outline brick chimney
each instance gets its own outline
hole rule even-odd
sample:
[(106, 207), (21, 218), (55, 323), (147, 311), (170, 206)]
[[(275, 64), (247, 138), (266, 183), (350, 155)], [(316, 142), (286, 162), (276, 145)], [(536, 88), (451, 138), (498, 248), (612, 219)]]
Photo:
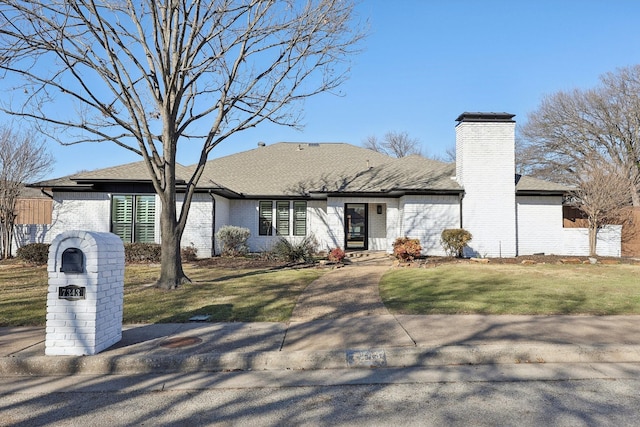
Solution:
[(462, 201), (461, 214), (461, 225), (474, 236), (465, 254), (469, 256), (508, 257), (517, 255), (515, 181), (515, 115), (507, 113), (464, 112), (457, 118), (456, 133), (456, 179), (465, 191)]

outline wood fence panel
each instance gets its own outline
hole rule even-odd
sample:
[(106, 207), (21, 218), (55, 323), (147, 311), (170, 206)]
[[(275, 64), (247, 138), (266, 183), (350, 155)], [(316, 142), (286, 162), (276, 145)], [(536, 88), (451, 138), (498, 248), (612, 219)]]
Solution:
[(42, 198), (32, 199), (28, 199), (19, 199), (16, 204), (16, 213), (17, 215), (15, 224), (51, 224), (52, 220), (52, 200)]

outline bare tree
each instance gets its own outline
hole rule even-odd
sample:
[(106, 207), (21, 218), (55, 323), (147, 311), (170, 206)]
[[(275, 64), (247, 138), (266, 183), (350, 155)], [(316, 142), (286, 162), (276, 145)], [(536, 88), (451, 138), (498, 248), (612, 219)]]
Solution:
[(577, 173), (577, 166), (594, 157), (615, 165), (615, 170), (626, 182), (624, 186), (627, 190), (634, 206), (640, 206), (640, 64), (603, 75), (599, 86), (593, 89), (585, 90), (562, 91), (544, 98), (539, 108), (528, 116), (528, 121), (520, 130), (524, 140), (519, 140), (518, 155), (520, 168), (538, 177), (574, 185), (580, 178)]
[[(161, 221), (162, 267), (157, 286), (168, 289), (177, 287), (186, 279), (180, 257), (180, 243), (194, 192), (211, 150), (231, 135), (266, 122), (299, 128), (301, 102), (317, 94), (336, 90), (348, 76), (348, 61), (363, 33), (353, 21), (352, 0), (140, 0), (3, 0), (0, 6), (0, 69), (20, 79), (19, 92), (12, 88), (15, 97), (2, 108), (8, 113), (35, 120), (47, 134), (66, 144), (108, 141), (140, 155), (145, 161), (150, 178), (162, 204)], [(187, 183), (181, 210), (176, 207), (176, 155), (181, 142), (201, 147), (199, 161)], [(72, 102), (76, 110), (60, 109), (59, 99)]]
[(379, 140), (376, 136), (369, 136), (363, 143), (363, 147), (394, 157), (400, 158), (411, 155), (421, 155), (420, 143), (418, 139), (410, 137), (407, 132), (396, 132), (390, 131), (385, 134), (383, 139)]
[(35, 132), (17, 132), (8, 127), (2, 127), (0, 131), (0, 258), (7, 258), (11, 257), (16, 215), (16, 204), (26, 183), (43, 177), (49, 172), (54, 160), (46, 149), (43, 142), (36, 139)]
[(589, 251), (591, 256), (596, 256), (597, 232), (602, 226), (613, 223), (619, 223), (627, 212), (630, 201), (630, 196), (627, 185), (628, 181), (624, 175), (615, 170), (615, 166), (594, 158), (580, 165), (577, 171), (578, 185), (571, 193), (568, 199), (569, 204), (577, 208), (586, 215), (589, 232)]
[(426, 155), (425, 157), (438, 161), (448, 163), (455, 163), (456, 159), (456, 152), (455, 145), (453, 146), (449, 146), (449, 147), (445, 149), (444, 153), (440, 154), (430, 155)]

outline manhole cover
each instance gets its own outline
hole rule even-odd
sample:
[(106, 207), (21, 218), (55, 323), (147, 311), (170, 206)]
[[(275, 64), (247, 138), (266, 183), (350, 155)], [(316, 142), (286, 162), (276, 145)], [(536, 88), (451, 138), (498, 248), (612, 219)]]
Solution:
[(172, 348), (177, 348), (184, 347), (197, 344), (202, 342), (202, 339), (195, 337), (179, 337), (173, 338), (167, 340), (160, 345), (161, 347)]

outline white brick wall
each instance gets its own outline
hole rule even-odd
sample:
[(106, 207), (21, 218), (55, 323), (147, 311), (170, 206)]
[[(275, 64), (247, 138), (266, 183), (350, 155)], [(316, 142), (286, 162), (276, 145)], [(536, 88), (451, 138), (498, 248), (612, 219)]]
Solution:
[(45, 242), (50, 242), (57, 235), (68, 230), (88, 230), (102, 232), (110, 232), (110, 193), (86, 192), (79, 193), (71, 192), (56, 192), (53, 204), (52, 219), (52, 223), (45, 238)]
[[(424, 196), (407, 196), (400, 198), (400, 211), (401, 209), (399, 232), (397, 237), (419, 238), (423, 254), (437, 256), (446, 254), (440, 242), (441, 234), (444, 229), (453, 228), (460, 228), (458, 195), (426, 195)], [(391, 245), (396, 238), (392, 237)]]
[[(561, 235), (562, 239), (563, 247), (561, 254), (565, 255), (584, 256), (589, 255), (589, 249), (588, 228), (564, 228)], [(609, 225), (600, 229), (597, 234), (596, 253), (600, 256), (610, 256), (617, 257), (621, 256), (621, 234), (622, 226), (616, 225)]]
[(476, 256), (516, 256), (516, 228), (514, 136), (515, 122), (469, 122), (461, 121), (456, 128), (457, 177), (458, 182), (465, 188), (465, 194), (462, 203), (462, 226), (472, 234), (473, 238), (465, 254)]
[(516, 197), (517, 205), (518, 247), (518, 255), (530, 255), (535, 253), (556, 254), (563, 254), (563, 227), (562, 196), (520, 196)]
[[(199, 258), (204, 258), (212, 256), (213, 227), (212, 223), (213, 211), (213, 203), (209, 194), (196, 193), (193, 197), (186, 226), (183, 235), (181, 242), (181, 247), (185, 247), (194, 246), (198, 250), (197, 254)], [(182, 209), (183, 199), (182, 195), (179, 195), (180, 198), (177, 204), (178, 212)], [(160, 237), (158, 233), (156, 242), (161, 242)], [(159, 224), (156, 229), (159, 233)], [(155, 214), (158, 218), (159, 211)]]
[[(47, 300), (45, 355), (90, 355), (95, 354), (120, 341), (122, 334), (123, 297), (124, 289), (124, 247), (120, 238), (114, 234), (100, 232), (69, 230), (55, 237), (52, 242), (49, 254), (48, 267), (49, 282)], [(84, 260), (82, 273), (67, 273), (61, 272), (63, 252), (69, 248), (77, 248), (82, 251)], [(85, 299), (73, 301), (59, 298), (58, 291), (60, 287), (74, 285), (87, 288)]]

